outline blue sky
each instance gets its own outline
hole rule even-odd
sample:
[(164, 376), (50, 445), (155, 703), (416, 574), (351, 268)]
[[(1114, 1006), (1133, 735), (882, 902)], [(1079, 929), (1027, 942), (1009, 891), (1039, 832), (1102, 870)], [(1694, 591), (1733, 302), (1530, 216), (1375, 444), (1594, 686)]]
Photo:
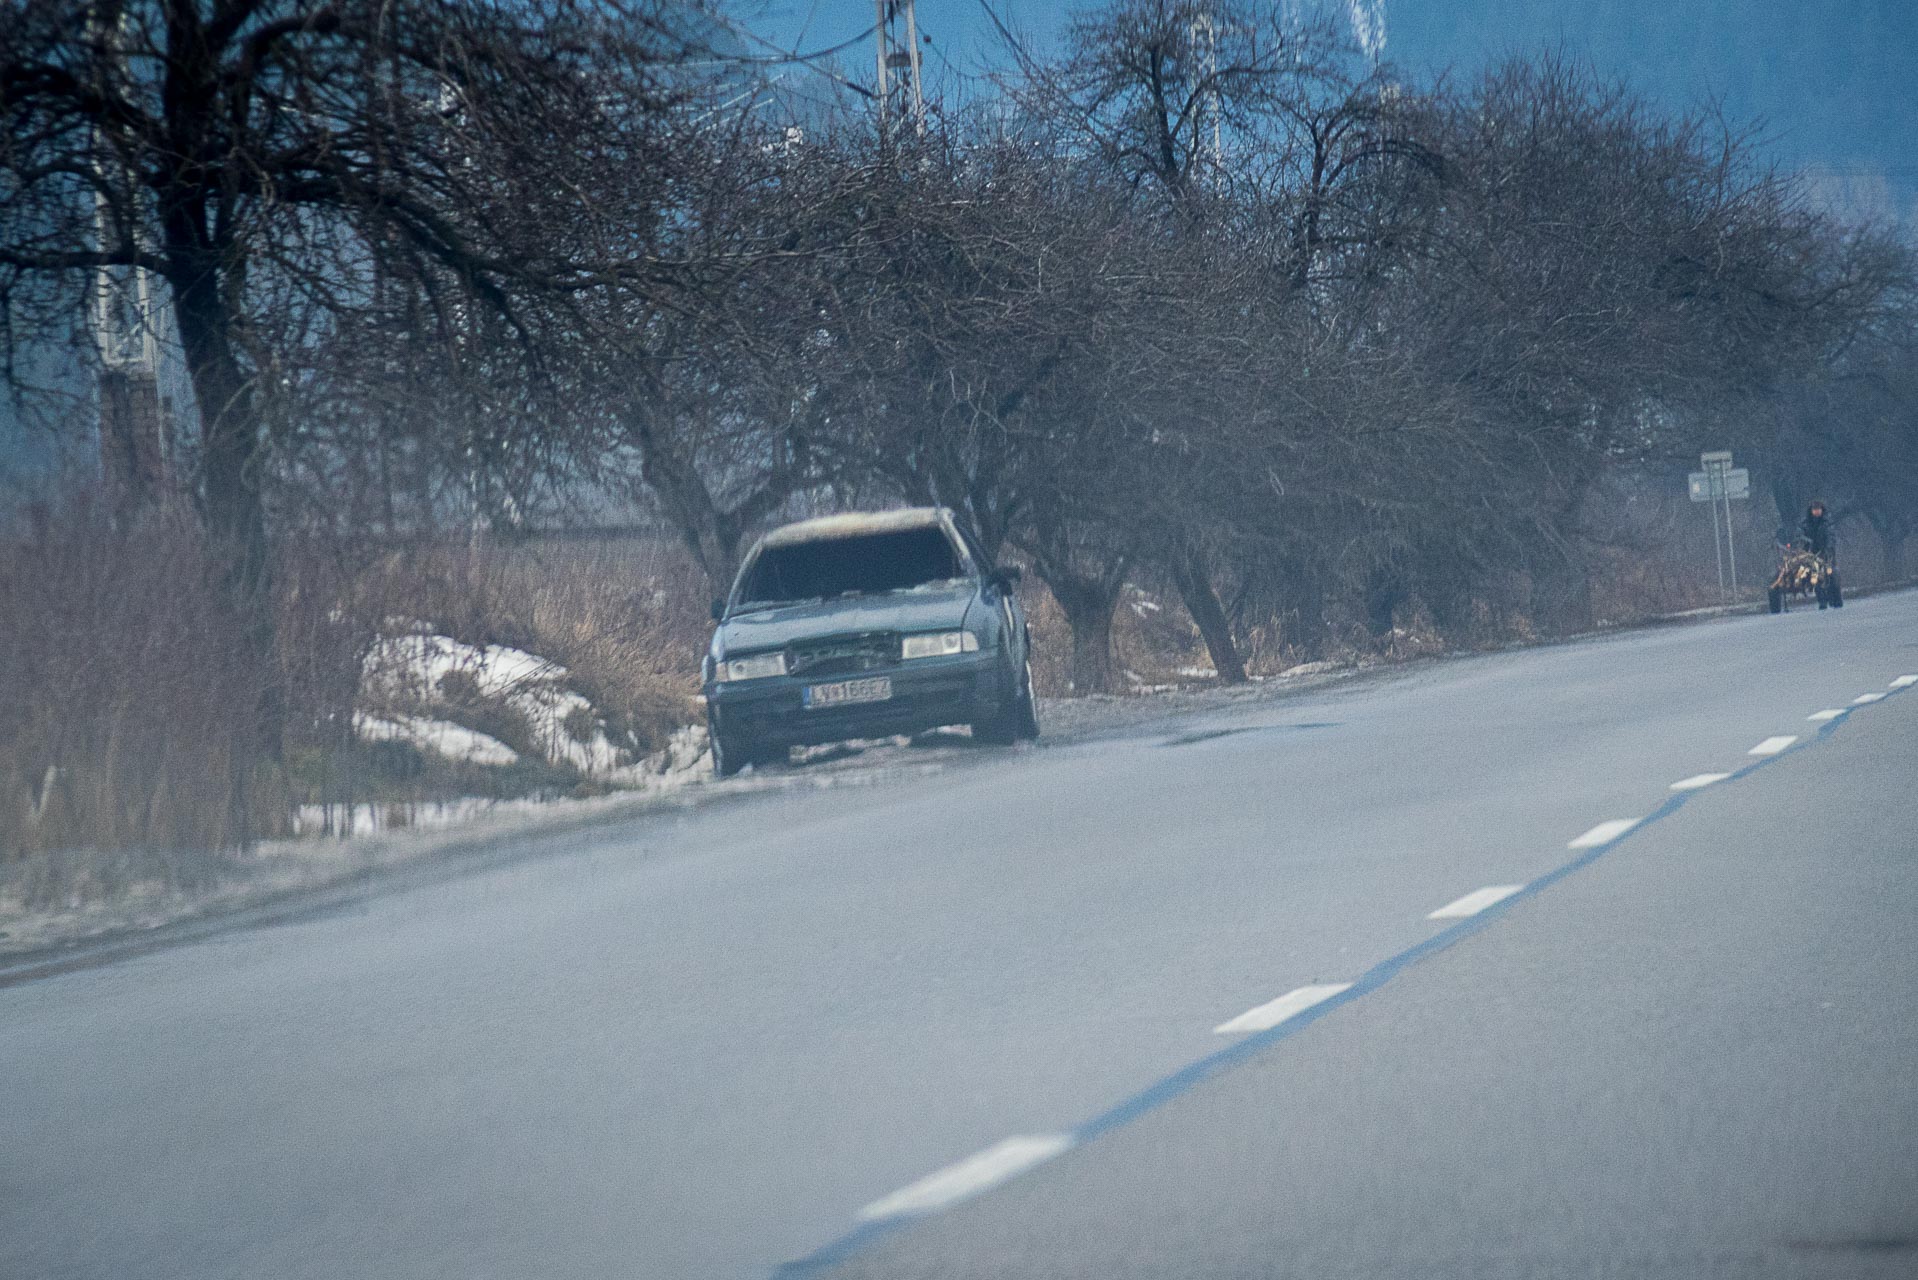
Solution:
[[(1384, 15), (1385, 57), (1417, 77), (1448, 67), (1464, 72), (1505, 54), (1558, 46), (1590, 60), (1602, 73), (1623, 77), (1654, 100), (1678, 109), (1718, 98), (1739, 121), (1764, 120), (1771, 154), (1786, 164), (1824, 170), (1820, 189), (1850, 210), (1899, 217), (1918, 225), (1918, 0), (1453, 0), (1316, 0), (1334, 15), (1356, 8)], [(856, 37), (874, 24), (873, 0), (730, 0), (743, 23), (786, 48), (819, 49)], [(931, 37), (928, 85), (985, 69), (998, 57), (996, 39), (980, 0), (917, 0), (920, 32)], [(1056, 38), (1073, 6), (1037, 0), (991, 0), (996, 11), (1040, 47)], [(871, 80), (870, 44), (848, 49), (841, 64), (854, 79)]]

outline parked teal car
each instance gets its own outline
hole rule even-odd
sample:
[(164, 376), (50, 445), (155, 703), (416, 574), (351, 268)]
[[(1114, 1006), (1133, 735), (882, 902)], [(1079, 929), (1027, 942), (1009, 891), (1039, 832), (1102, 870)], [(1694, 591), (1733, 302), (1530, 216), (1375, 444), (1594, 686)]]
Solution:
[(762, 537), (745, 558), (728, 598), (714, 603), (715, 632), (702, 671), (715, 772), (726, 777), (751, 764), (784, 759), (790, 746), (918, 732), (950, 724), (970, 724), (974, 739), (1002, 745), (1038, 736), (1026, 618), (1015, 591), (1018, 569), (994, 567), (948, 508), (917, 508), (824, 517), (782, 526)]

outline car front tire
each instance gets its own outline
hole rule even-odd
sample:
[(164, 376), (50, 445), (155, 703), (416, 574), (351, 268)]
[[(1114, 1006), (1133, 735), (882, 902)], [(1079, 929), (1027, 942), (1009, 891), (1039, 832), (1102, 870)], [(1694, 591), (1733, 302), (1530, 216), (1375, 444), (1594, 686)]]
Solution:
[(972, 722), (971, 729), (975, 740), (988, 745), (1007, 746), (1019, 741), (1036, 739), (1040, 733), (1032, 690), (1031, 671), (1029, 663), (1022, 666), (1011, 697), (994, 712), (990, 719)]
[(766, 751), (721, 730), (715, 720), (708, 716), (709, 745), (715, 776), (719, 778), (733, 777), (748, 766), (762, 761), (769, 755)]
[(1034, 693), (1031, 668), (1029, 661), (1024, 664), (1022, 686), (1019, 701), (1017, 736), (1025, 740), (1037, 740), (1041, 732), (1036, 712), (1036, 697)]

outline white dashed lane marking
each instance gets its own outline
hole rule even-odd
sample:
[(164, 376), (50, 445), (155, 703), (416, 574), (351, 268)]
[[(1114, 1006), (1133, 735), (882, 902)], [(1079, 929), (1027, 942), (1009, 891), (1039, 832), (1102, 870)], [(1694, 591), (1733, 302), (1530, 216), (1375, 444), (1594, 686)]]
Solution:
[(1431, 912), (1426, 918), (1430, 920), (1462, 919), (1474, 915), (1522, 890), (1525, 886), (1521, 884), (1491, 886), (1471, 892)]
[(1351, 983), (1309, 985), (1296, 989), (1276, 999), (1256, 1007), (1216, 1027), (1215, 1034), (1235, 1034), (1268, 1030), (1316, 1005), (1349, 989)]
[(1042, 1135), (1015, 1135), (867, 1205), (858, 1215), (863, 1221), (932, 1213), (980, 1193), (1064, 1152), (1074, 1144), (1070, 1134), (1046, 1134)]
[[(1071, 1149), (1076, 1143), (1073, 1134), (1014, 1135), (867, 1205), (858, 1215), (864, 1222), (935, 1213), (1004, 1182)], [(1350, 983), (1304, 985), (1215, 1027), (1216, 1034), (1254, 1033), (1268, 1030), (1352, 988)], [(1467, 919), (1526, 889), (1524, 884), (1490, 886), (1473, 891), (1429, 913), (1428, 920)], [(1641, 819), (1614, 819), (1599, 823), (1567, 844), (1570, 849), (1594, 849), (1614, 842), (1638, 825)], [(1708, 771), (1669, 784), (1672, 792), (1699, 790), (1730, 778), (1731, 773)], [(1752, 757), (1776, 756), (1798, 741), (1797, 734), (1768, 737), (1747, 752)], [(1827, 708), (1806, 717), (1812, 723), (1828, 723), (1847, 715), (1850, 708)], [(1894, 677), (1889, 686), (1895, 691), (1918, 685), (1918, 673)], [(1851, 706), (1870, 705), (1889, 695), (1876, 691), (1856, 697)]]
[(1615, 819), (1600, 823), (1570, 842), (1567, 847), (1573, 849), (1582, 849), (1593, 848), (1613, 842), (1637, 825), (1640, 819)]

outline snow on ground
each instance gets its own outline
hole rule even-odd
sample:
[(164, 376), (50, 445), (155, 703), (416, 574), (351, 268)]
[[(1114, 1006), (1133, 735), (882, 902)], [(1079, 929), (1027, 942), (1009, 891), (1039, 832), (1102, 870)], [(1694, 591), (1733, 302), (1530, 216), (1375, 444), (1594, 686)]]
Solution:
[(403, 714), (384, 717), (360, 713), (354, 717), (355, 732), (362, 741), (401, 741), (451, 760), (491, 766), (511, 765), (519, 760), (518, 753), (497, 739), (451, 721)]
[[(584, 696), (567, 686), (568, 669), (539, 655), (502, 645), (473, 646), (442, 635), (410, 634), (384, 638), (376, 644), (363, 665), (362, 693), (376, 705), (398, 701), (419, 704), (459, 701), (452, 693), (503, 703), (527, 721), (534, 745), (549, 762), (570, 765), (588, 777), (603, 778), (632, 763), (629, 754), (607, 738), (600, 716)], [(420, 744), (438, 751), (437, 740), (458, 748), (475, 745), (443, 734), (437, 739), (430, 735)], [(380, 717), (396, 723), (421, 717)]]
[(712, 769), (707, 730), (704, 725), (688, 725), (674, 731), (664, 749), (638, 762), (613, 771), (607, 779), (616, 785), (640, 790), (660, 792), (677, 790), (689, 783), (709, 777)]
[(408, 634), (384, 638), (375, 645), (364, 666), (368, 680), (375, 686), (399, 692), (416, 692), (422, 685), (429, 691), (437, 690), (446, 676), (457, 672), (474, 680), (482, 696), (501, 697), (544, 683), (562, 682), (567, 673), (562, 665), (524, 651), (500, 645), (472, 646), (442, 635)]
[(474, 797), (464, 797), (450, 800), (418, 802), (373, 802), (299, 806), (294, 815), (292, 834), (295, 838), (322, 835), (347, 838), (404, 830), (434, 831), (466, 823), (481, 817), (518, 812), (538, 812), (538, 807), (551, 802), (536, 797), (502, 800)]

